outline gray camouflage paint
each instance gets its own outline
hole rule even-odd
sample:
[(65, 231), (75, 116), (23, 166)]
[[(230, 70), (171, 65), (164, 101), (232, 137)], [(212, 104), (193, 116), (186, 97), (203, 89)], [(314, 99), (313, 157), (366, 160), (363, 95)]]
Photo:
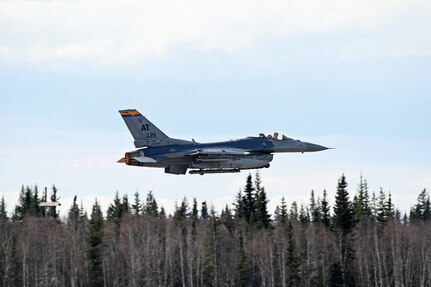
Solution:
[(267, 136), (251, 137), (235, 140), (210, 143), (201, 143), (171, 138), (165, 134), (135, 109), (119, 111), (131, 133), (134, 138), (134, 143), (138, 150), (127, 152), (124, 158), (118, 161), (128, 165), (165, 168), (165, 173), (178, 174), (185, 174), (187, 169), (191, 169), (190, 173), (198, 174), (236, 172), (245, 169), (253, 169), (269, 167), (273, 157), (273, 153), (286, 152), (314, 152), (329, 149), (325, 147), (284, 137), (280, 139), (274, 138), (277, 134)]

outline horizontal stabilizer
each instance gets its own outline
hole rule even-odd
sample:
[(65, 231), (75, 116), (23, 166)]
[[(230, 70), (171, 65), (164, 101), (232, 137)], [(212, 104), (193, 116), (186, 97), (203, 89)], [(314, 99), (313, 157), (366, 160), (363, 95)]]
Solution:
[(138, 162), (141, 163), (155, 163), (158, 161), (150, 157), (138, 156), (140, 157), (131, 157), (127, 155), (128, 156), (124, 157), (117, 161), (117, 163), (125, 163), (129, 165), (130, 165), (132, 161)]
[(140, 156), (142, 157), (133, 157), (133, 159), (138, 161), (142, 163), (154, 163), (158, 162), (154, 159), (150, 157), (144, 157)]

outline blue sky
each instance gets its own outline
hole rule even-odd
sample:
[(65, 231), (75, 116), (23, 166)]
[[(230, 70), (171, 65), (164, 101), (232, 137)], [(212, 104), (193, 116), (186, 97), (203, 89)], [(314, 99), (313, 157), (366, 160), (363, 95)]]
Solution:
[(180, 176), (164, 175), (163, 170), (128, 167), (114, 163), (126, 152), (133, 149), (132, 139), (117, 110), (136, 107), (171, 137), (211, 141), (239, 138), (265, 131), (279, 131), (295, 138), (337, 148), (316, 154), (280, 154), (275, 156), (272, 167), (261, 172), (273, 209), (283, 195), (290, 202), (307, 203), (312, 188), (319, 194), (326, 188), (332, 200), (338, 178), (345, 172), (353, 196), (361, 173), (368, 181), (372, 191), (391, 191), (396, 205), (402, 210), (408, 210), (422, 189), (431, 187), (430, 121), (429, 117), (431, 61), (430, 3), (426, 1), (326, 1), (275, 1), (270, 5), (262, 1), (156, 1), (1, 1), (0, 6), (0, 135), (0, 156), (0, 196), (5, 196), (10, 210), (15, 205), (21, 185), (58, 186), (63, 203), (62, 212), (64, 216), (75, 194), (89, 207), (97, 196), (106, 209), (116, 190), (131, 196), (138, 189), (143, 196), (151, 189), (168, 211), (184, 197), (210, 201), (218, 209), (231, 202), (249, 173), (200, 176)]

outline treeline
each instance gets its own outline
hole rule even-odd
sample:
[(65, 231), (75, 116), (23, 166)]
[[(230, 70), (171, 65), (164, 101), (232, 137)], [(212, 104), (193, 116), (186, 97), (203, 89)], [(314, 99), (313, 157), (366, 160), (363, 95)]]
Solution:
[[(431, 286), (431, 215), (429, 194), (424, 189), (408, 214), (401, 215), (394, 207), (390, 193), (380, 189), (377, 194), (370, 193), (366, 180), (362, 177), (352, 200), (349, 196), (345, 175), (339, 178), (334, 202), (332, 207), (324, 190), (320, 197), (312, 191), (308, 204), (287, 203), (283, 197), (272, 216), (268, 210), (268, 199), (260, 177), (257, 172), (255, 177), (248, 175), (243, 189), (235, 197), (232, 208), (228, 205), (219, 212), (205, 202), (183, 200), (175, 205), (173, 214), (166, 213), (150, 191), (143, 202), (138, 191), (130, 203), (127, 194), (121, 197), (117, 192), (105, 215), (96, 199), (89, 216), (77, 202), (76, 196), (64, 222), (59, 219), (55, 206), (42, 208), (40, 203), (48, 199), (47, 188), (40, 197), (37, 187), (22, 187), (19, 201), (11, 217), (7, 215), (4, 197), (0, 202), (0, 286), (290, 286), (373, 286), (377, 287)], [(57, 188), (53, 186), (50, 193), (50, 201), (57, 201)]]

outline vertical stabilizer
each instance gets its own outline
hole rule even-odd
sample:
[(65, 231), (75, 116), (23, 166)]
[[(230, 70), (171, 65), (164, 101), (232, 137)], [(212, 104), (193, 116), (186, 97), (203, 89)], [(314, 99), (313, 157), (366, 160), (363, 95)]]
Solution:
[(127, 110), (121, 110), (119, 111), (128, 128), (132, 135), (135, 140), (135, 146), (139, 147), (144, 146), (148, 146), (154, 143), (160, 142), (161, 140), (170, 138), (165, 134), (138, 111), (135, 109), (129, 109)]

